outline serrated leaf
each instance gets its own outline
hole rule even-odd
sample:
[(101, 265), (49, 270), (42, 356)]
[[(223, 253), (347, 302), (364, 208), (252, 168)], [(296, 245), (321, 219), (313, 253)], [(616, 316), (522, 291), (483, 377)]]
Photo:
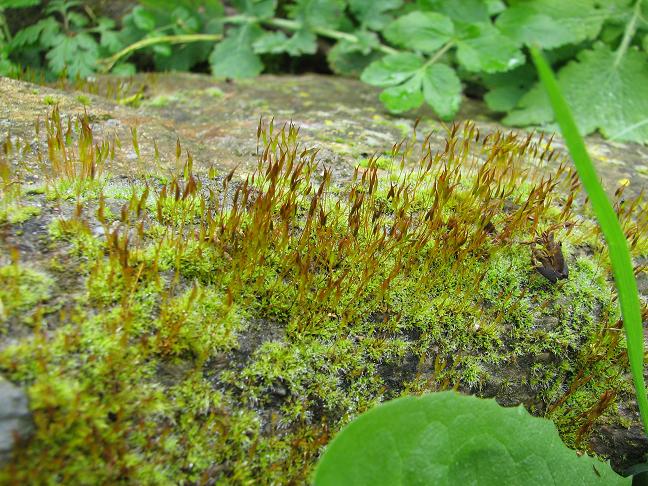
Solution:
[(525, 63), (525, 57), (513, 40), (504, 35), (490, 23), (467, 24), (458, 31), (457, 48), (457, 58), (460, 64), (469, 71), (489, 73), (507, 71)]
[(349, 7), (362, 26), (374, 30), (380, 30), (386, 26), (393, 18), (385, 13), (401, 7), (403, 0), (349, 0)]
[(458, 110), (461, 102), (462, 85), (454, 70), (449, 65), (439, 63), (430, 65), (425, 69), (422, 81), (424, 99), (442, 119), (447, 120), (452, 119)]
[(487, 4), (482, 0), (417, 0), (417, 4), (421, 9), (441, 13), (454, 20), (470, 23), (481, 22), (486, 22), (490, 21), (490, 15)]
[(50, 69), (55, 73), (59, 74), (66, 71), (69, 77), (87, 77), (94, 73), (98, 56), (98, 47), (95, 40), (88, 33), (79, 33), (74, 36), (68, 36), (62, 33), (57, 35), (53, 41), (52, 47), (46, 55)]
[(444, 15), (433, 12), (427, 12), (415, 11), (398, 18), (387, 27), (383, 33), (389, 41), (398, 46), (429, 53), (435, 52), (452, 38), (454, 31), (454, 27), (452, 21)]
[(250, 16), (262, 18), (269, 18), (273, 16), (277, 5), (277, 0), (232, 0), (233, 6), (240, 12)]
[(380, 45), (380, 41), (376, 33), (368, 31), (361, 31), (363, 30), (352, 33), (358, 41), (352, 41), (344, 39), (341, 40), (333, 47), (341, 53), (348, 53), (359, 52), (365, 55), (367, 55)]
[(35, 44), (41, 36), (44, 40), (43, 45), (49, 45), (49, 40), (60, 31), (60, 26), (53, 17), (47, 17), (30, 26), (23, 29), (16, 33), (11, 43), (12, 47), (20, 47), (26, 45)]
[(247, 24), (238, 28), (229, 31), (226, 38), (217, 44), (209, 58), (209, 60), (214, 76), (236, 79), (257, 76), (263, 69), (263, 64), (259, 56), (254, 53), (252, 45), (263, 33), (262, 29), (256, 24)]
[(373, 62), (380, 58), (381, 54), (376, 51), (372, 51), (365, 55), (361, 51), (355, 50), (349, 50), (345, 45), (345, 41), (340, 41), (331, 48), (327, 54), (327, 60), (330, 67), (335, 73), (340, 75), (357, 77)]
[[(605, 44), (600, 43), (590, 50), (584, 50), (579, 53), (577, 61), (573, 61), (561, 69), (558, 75), (559, 84), (571, 108), (580, 130), (584, 134), (589, 134), (598, 129), (605, 137), (648, 144), (648, 55), (644, 52), (634, 49), (629, 50), (617, 65), (615, 65), (615, 53)], [(536, 86), (519, 101), (518, 108), (505, 117), (504, 122), (511, 125), (543, 124), (553, 121), (553, 114), (546, 95), (540, 86)]]
[(292, 5), (286, 5), (288, 11), (289, 17), (300, 22), (306, 27), (322, 27), (332, 29), (338, 28), (341, 24), (344, 18), (345, 0), (298, 0)]
[(498, 17), (496, 24), (505, 34), (521, 44), (536, 45), (545, 48), (553, 48), (567, 44), (574, 44), (587, 40), (594, 39), (599, 33), (607, 14), (597, 6), (597, 0), (528, 0), (524, 2), (518, 2), (509, 8)]
[(314, 482), (316, 486), (348, 484), (377, 486), (398, 484), (435, 485), (631, 485), (632, 479), (618, 476), (608, 464), (586, 455), (580, 457), (564, 445), (551, 421), (530, 416), (523, 407), (503, 408), (493, 400), (486, 400), (451, 392), (439, 392), (419, 397), (406, 397), (397, 399), (374, 408), (362, 415), (342, 430), (328, 446), (316, 469)]
[(361, 81), (375, 86), (388, 87), (399, 84), (413, 76), (419, 70), (423, 64), (423, 60), (417, 55), (410, 53), (397, 53), (399, 54), (388, 55), (379, 60), (372, 63), (364, 70), (361, 76)]
[(314, 54), (317, 50), (316, 39), (316, 35), (310, 31), (302, 29), (296, 32), (289, 38), (282, 32), (267, 32), (252, 44), (255, 53), (266, 53), (277, 54), (285, 52), (292, 56), (298, 56), (302, 54)]
[(394, 113), (402, 113), (418, 107), (423, 103), (424, 97), (421, 89), (422, 85), (422, 75), (416, 74), (410, 79), (399, 85), (387, 88), (380, 94), (379, 98), (388, 110)]

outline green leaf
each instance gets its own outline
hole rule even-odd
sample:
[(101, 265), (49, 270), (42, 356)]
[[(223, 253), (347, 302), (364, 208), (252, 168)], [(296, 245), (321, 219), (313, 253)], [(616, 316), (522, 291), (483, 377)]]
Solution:
[(392, 20), (392, 16), (385, 13), (395, 9), (400, 8), (402, 4), (402, 0), (349, 0), (349, 6), (352, 12), (359, 21), (361, 26), (374, 30), (381, 30)]
[(536, 79), (535, 70), (531, 64), (525, 64), (513, 70), (501, 73), (488, 74), (481, 76), (485, 85), (490, 90), (484, 95), (484, 100), (489, 108), (494, 111), (505, 112), (512, 110), (517, 104), (523, 95), (527, 93)]
[(642, 41), (643, 49), (648, 52), (648, 35), (645, 35), (643, 38), (643, 43)]
[(348, 42), (343, 40), (338, 42), (331, 48), (327, 54), (327, 60), (330, 67), (335, 73), (340, 75), (357, 77), (373, 62), (377, 60), (382, 56), (378, 51), (372, 51), (366, 54), (356, 49), (349, 49), (348, 44), (355, 45), (354, 43)]
[(510, 70), (524, 63), (525, 57), (513, 40), (504, 35), (490, 23), (464, 25), (458, 33), (457, 46), (457, 58), (460, 64), (469, 71), (490, 73)]
[[(634, 49), (629, 50), (616, 66), (615, 53), (603, 44), (598, 44), (591, 50), (584, 50), (579, 53), (577, 61), (573, 61), (561, 69), (558, 75), (559, 84), (572, 110), (581, 133), (588, 134), (598, 129), (605, 137), (642, 143), (648, 142), (648, 55), (644, 52)], [(553, 114), (546, 95), (538, 85), (521, 99), (517, 109), (504, 118), (504, 122), (513, 125), (541, 124), (553, 121)]]
[(454, 33), (454, 27), (452, 21), (447, 17), (439, 13), (429, 12), (414, 11), (397, 19), (388, 26), (384, 31), (384, 35), (389, 41), (398, 46), (429, 53), (435, 52), (437, 50), (451, 39)]
[(422, 76), (416, 75), (400, 85), (387, 88), (380, 94), (379, 98), (388, 110), (394, 113), (402, 113), (418, 107), (423, 103), (424, 98), (421, 90), (422, 84)]
[(250, 16), (264, 18), (262, 19), (273, 17), (277, 4), (277, 0), (232, 0), (233, 6), (240, 12)]
[(52, 49), (47, 53), (46, 57), (50, 68), (54, 73), (59, 74), (66, 71), (69, 77), (86, 77), (92, 75), (95, 71), (98, 54), (98, 47), (96, 42), (93, 37), (86, 33), (79, 33), (74, 36), (68, 36), (62, 33), (57, 35), (53, 41)]
[(501, 14), (496, 21), (496, 25), (504, 34), (522, 44), (529, 45), (540, 45), (544, 48), (550, 49), (561, 46), (570, 42), (573, 37), (572, 33), (564, 29), (551, 17), (543, 13), (538, 13), (532, 8), (522, 4), (521, 6), (509, 9)]
[(596, 0), (528, 0), (523, 2), (516, 2), (498, 17), (496, 24), (505, 34), (521, 44), (532, 45), (537, 45), (544, 48), (553, 48), (571, 43), (575, 44), (587, 40), (594, 39), (599, 33), (606, 17), (606, 12), (599, 8)]
[(226, 38), (217, 44), (209, 58), (209, 60), (214, 76), (236, 79), (257, 76), (263, 69), (263, 65), (259, 56), (254, 53), (252, 45), (263, 33), (262, 29), (256, 24), (247, 24), (238, 28), (228, 31)]
[(344, 18), (345, 0), (298, 0), (292, 5), (286, 5), (288, 11), (289, 17), (300, 22), (305, 26), (310, 27), (321, 27), (329, 29), (335, 29), (340, 26)]
[(586, 455), (580, 457), (563, 444), (553, 423), (548, 420), (530, 416), (523, 407), (503, 408), (493, 400), (486, 400), (451, 392), (439, 392), (420, 397), (403, 397), (384, 404), (362, 415), (341, 431), (328, 446), (316, 469), (314, 482), (316, 486), (348, 484), (377, 486), (398, 484), (451, 486), (456, 485), (629, 485), (633, 480), (618, 476), (608, 464)]
[(447, 65), (439, 63), (428, 66), (425, 70), (422, 82), (424, 99), (443, 120), (451, 120), (458, 110), (461, 102), (461, 98), (462, 88), (460, 80), (453, 69)]
[(44, 45), (48, 46), (53, 36), (60, 31), (60, 26), (53, 17), (47, 17), (36, 23), (17, 32), (11, 42), (12, 48), (35, 44), (41, 38)]
[(282, 32), (267, 32), (252, 44), (255, 53), (266, 53), (277, 54), (285, 52), (293, 56), (298, 56), (302, 54), (314, 54), (317, 50), (316, 39), (316, 35), (310, 31), (302, 29), (296, 32), (289, 38)]
[(379, 60), (372, 63), (365, 69), (361, 76), (361, 80), (366, 83), (376, 86), (385, 87), (393, 86), (399, 84), (413, 76), (419, 70), (423, 64), (423, 60), (417, 55), (410, 53), (397, 53), (399, 54), (388, 55)]
[(156, 21), (154, 16), (151, 12), (144, 8), (140, 6), (136, 6), (132, 12), (132, 17), (135, 24), (138, 28), (144, 31), (148, 32), (154, 30), (156, 26)]
[(23, 8), (38, 5), (41, 3), (41, 0), (3, 0), (0, 3), (0, 8)]
[(441, 13), (449, 17), (454, 20), (468, 23), (485, 22), (490, 22), (490, 13), (487, 4), (482, 0), (417, 0), (417, 4), (421, 9)]
[(357, 40), (356, 42), (343, 39), (335, 45), (341, 46), (339, 48), (348, 53), (353, 52), (360, 52), (364, 54), (368, 54), (373, 50), (379, 47), (380, 41), (376, 33), (369, 31), (360, 30), (353, 33)]

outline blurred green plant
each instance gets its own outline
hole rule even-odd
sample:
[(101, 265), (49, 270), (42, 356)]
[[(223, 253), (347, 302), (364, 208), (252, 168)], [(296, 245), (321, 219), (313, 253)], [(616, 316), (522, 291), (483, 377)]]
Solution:
[(4, 0), (0, 8), (0, 23), (2, 30), (0, 37), (0, 74), (5, 75), (18, 73), (23, 65), (39, 69), (46, 65), (47, 71), (55, 75), (66, 75), (70, 77), (87, 77), (96, 72), (98, 59), (118, 50), (122, 45), (115, 30), (115, 21), (106, 17), (97, 17), (91, 9), (85, 8), (81, 11), (82, 2), (77, 0), (50, 0), (43, 10), (45, 16), (33, 24), (12, 34), (6, 20), (3, 9), (12, 8), (22, 8), (40, 5), (41, 0)]

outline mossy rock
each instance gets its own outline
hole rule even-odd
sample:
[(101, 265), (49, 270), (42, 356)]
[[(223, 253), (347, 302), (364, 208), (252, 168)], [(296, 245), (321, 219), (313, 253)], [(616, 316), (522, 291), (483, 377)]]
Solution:
[[(77, 86), (91, 92), (86, 116), (76, 93), (0, 79), (0, 96), (20, 99), (16, 106), (4, 104), (0, 126), (12, 127), (5, 164), (14, 189), (3, 193), (3, 203), (40, 208), (24, 221), (3, 221), (2, 262), (6, 287), (15, 289), (8, 326), (0, 339), (0, 373), (28, 389), (35, 426), (33, 437), (19, 445), (0, 475), (24, 483), (59, 482), (68, 484), (285, 483), (308, 481), (321, 450), (344, 424), (382, 400), (453, 388), (511, 405), (523, 404), (531, 413), (552, 419), (568, 446), (610, 459), (618, 470), (640, 461), (648, 448), (636, 414), (616, 299), (604, 245), (571, 169), (543, 136), (498, 132), (492, 120), (446, 128), (426, 117), (407, 141), (394, 146), (415, 127), (412, 119), (390, 119), (354, 81), (331, 78), (263, 78), (263, 82), (217, 85), (224, 95), (212, 96), (216, 83), (204, 76), (140, 77), (131, 82), (107, 78), (96, 85)], [(632, 197), (639, 178), (615, 196), (638, 263), (648, 254), (647, 207)], [(548, 245), (549, 235), (561, 242), (570, 277), (551, 282), (534, 269), (533, 252)], [(131, 89), (144, 101), (167, 95), (169, 103), (120, 104), (109, 99), (109, 90), (133, 101)], [(634, 168), (611, 165), (609, 187)], [(283, 119), (292, 117), (303, 126), (299, 129)], [(43, 102), (44, 96), (57, 98), (53, 106)]]

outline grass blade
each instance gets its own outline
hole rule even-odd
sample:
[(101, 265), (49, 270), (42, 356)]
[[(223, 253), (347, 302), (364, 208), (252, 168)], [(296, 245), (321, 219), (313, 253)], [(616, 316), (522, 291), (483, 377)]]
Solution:
[(586, 191), (608, 246), (615, 282), (617, 287), (625, 331), (627, 338), (627, 352), (641, 418), (645, 429), (648, 434), (648, 403), (643, 375), (643, 333), (640, 304), (628, 244), (613, 208), (599, 180), (582, 138), (554, 75), (550, 67), (539, 50), (531, 47), (531, 54), (541, 81), (548, 95), (563, 136), (577, 169), (581, 181)]

